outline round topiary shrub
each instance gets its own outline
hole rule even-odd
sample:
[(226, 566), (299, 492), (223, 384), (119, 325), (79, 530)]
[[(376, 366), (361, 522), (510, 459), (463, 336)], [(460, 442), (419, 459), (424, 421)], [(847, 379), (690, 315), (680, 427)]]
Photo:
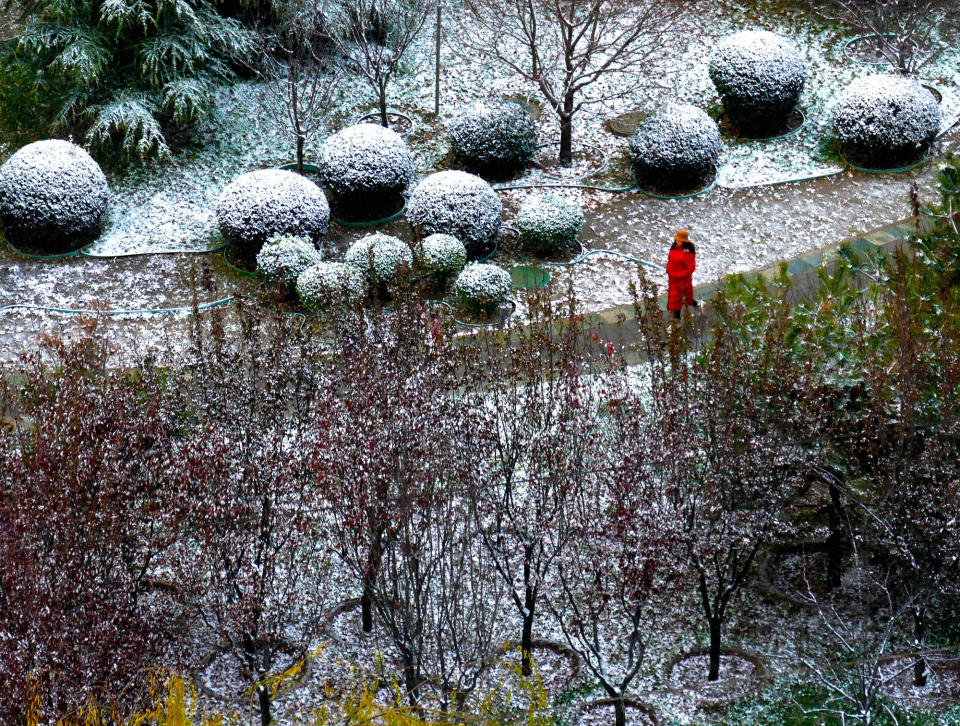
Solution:
[(418, 263), (427, 275), (437, 280), (443, 280), (459, 273), (466, 264), (467, 254), (465, 246), (457, 238), (444, 234), (433, 234), (423, 240), (418, 251)]
[(380, 233), (376, 233), (365, 236), (350, 246), (345, 257), (345, 262), (361, 272), (371, 285), (381, 286), (393, 283), (401, 272), (412, 267), (412, 252), (408, 245), (395, 237)]
[(321, 147), (319, 163), (321, 177), (333, 195), (335, 208), (352, 216), (361, 215), (365, 217), (382, 214), (386, 210), (396, 207), (398, 198), (413, 179), (413, 157), (407, 145), (397, 133), (380, 125), (368, 123), (361, 123), (346, 128), (329, 137)]
[(806, 65), (796, 45), (789, 39), (768, 31), (742, 31), (726, 38), (720, 43), (710, 59), (709, 74), (723, 102), (725, 111), (740, 132), (751, 136), (772, 134), (783, 130), (791, 114), (797, 106), (807, 78)]
[(522, 205), (516, 217), (515, 222), (519, 235), (520, 244), (526, 249), (544, 253), (551, 253), (575, 243), (583, 228), (584, 216), (580, 206), (569, 200), (552, 194), (545, 194), (532, 197)]
[(275, 170), (260, 170), (241, 175), (225, 188), (216, 204), (216, 217), (220, 231), (226, 240), (237, 247), (242, 256), (252, 260), (267, 240), (278, 235), (294, 235), (317, 241), (327, 232), (330, 214), (328, 203), (321, 189), (313, 182), (291, 171)]
[(49, 252), (65, 252), (77, 248), (99, 236), (110, 193), (106, 178), (96, 161), (82, 148), (63, 140), (43, 140), (26, 145), (13, 154), (0, 168), (0, 218), (3, 222), (7, 238), (13, 245), (23, 245)]
[(304, 271), (322, 260), (322, 254), (309, 239), (291, 235), (281, 235), (269, 239), (260, 250), (256, 257), (257, 271), (269, 281), (276, 283), (282, 279), (285, 289), (289, 291), (295, 290), (297, 279)]
[(715, 173), (722, 149), (720, 133), (716, 123), (702, 110), (691, 105), (671, 104), (642, 122), (629, 143), (629, 153), (633, 175), (640, 186), (669, 192), (686, 191), (700, 187)]
[(327, 308), (335, 304), (353, 302), (363, 293), (363, 275), (355, 268), (343, 263), (331, 262), (319, 262), (303, 271), (297, 279), (296, 288), (299, 299), (305, 306), (317, 309)]
[(501, 304), (509, 300), (511, 287), (511, 278), (509, 273), (497, 265), (482, 263), (473, 263), (466, 266), (457, 278), (454, 284), (453, 291), (458, 300), (466, 307), (474, 311), (491, 314)]
[(480, 177), (460, 171), (444, 171), (428, 176), (416, 186), (408, 202), (406, 215), (409, 222), (421, 236), (442, 233), (456, 237), (464, 243), (469, 259), (475, 259), (486, 255), (494, 248), (501, 224), (502, 204), (494, 189)]
[(854, 164), (877, 169), (905, 166), (922, 158), (938, 135), (941, 123), (941, 112), (934, 96), (914, 80), (902, 76), (886, 75), (874, 75), (855, 81), (842, 93), (833, 110), (834, 122), (842, 154)]
[(528, 110), (520, 104), (513, 102), (478, 101), (459, 109), (447, 125), (454, 154), (468, 168), (483, 174), (499, 176), (512, 174), (526, 166), (534, 156), (537, 148), (537, 130)]

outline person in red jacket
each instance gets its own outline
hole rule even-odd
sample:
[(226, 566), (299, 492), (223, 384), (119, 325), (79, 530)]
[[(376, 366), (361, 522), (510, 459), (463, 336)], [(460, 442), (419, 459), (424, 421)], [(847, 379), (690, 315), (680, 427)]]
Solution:
[(676, 235), (674, 242), (670, 250), (666, 267), (668, 278), (668, 293), (667, 310), (672, 312), (675, 319), (679, 319), (684, 305), (696, 306), (693, 296), (693, 289), (692, 276), (696, 266), (695, 248), (689, 238), (689, 233), (685, 230), (679, 230)]

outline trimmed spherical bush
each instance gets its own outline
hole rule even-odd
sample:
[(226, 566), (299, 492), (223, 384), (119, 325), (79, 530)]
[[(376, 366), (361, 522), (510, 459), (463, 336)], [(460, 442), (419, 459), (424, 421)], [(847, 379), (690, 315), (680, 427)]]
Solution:
[(279, 282), (282, 278), (285, 288), (291, 291), (295, 289), (297, 279), (304, 271), (322, 260), (322, 254), (309, 239), (290, 235), (281, 235), (269, 239), (263, 246), (256, 257), (257, 271), (271, 282)]
[(806, 65), (797, 47), (791, 40), (771, 32), (754, 30), (740, 32), (726, 38), (720, 43), (710, 59), (709, 74), (722, 100), (726, 113), (742, 132), (752, 135), (775, 132), (782, 129), (798, 103), (807, 78)]
[(43, 140), (26, 145), (10, 157), (0, 168), (0, 213), (8, 240), (15, 245), (24, 245), (52, 252), (72, 250), (96, 238), (101, 233), (104, 214), (110, 198), (108, 183), (100, 167), (86, 151), (71, 143), (60, 140)]
[(642, 122), (628, 144), (632, 171), (639, 186), (665, 191), (688, 191), (703, 185), (715, 172), (722, 149), (722, 140), (716, 123), (702, 110), (691, 105), (671, 104)]
[(226, 240), (240, 248), (247, 255), (253, 257), (267, 240), (278, 235), (292, 235), (301, 236), (315, 242), (325, 234), (328, 228), (330, 214), (328, 204), (322, 191), (315, 183), (294, 172), (281, 170), (260, 170), (241, 175), (225, 188), (216, 204), (216, 216), (219, 229)]
[(321, 147), (319, 163), (321, 178), (337, 199), (360, 203), (378, 196), (394, 197), (404, 191), (412, 180), (414, 169), (412, 155), (407, 145), (396, 132), (377, 124), (361, 123), (342, 130), (329, 137)]
[(331, 262), (319, 262), (308, 268), (298, 276), (296, 287), (299, 299), (305, 306), (317, 309), (323, 309), (339, 303), (351, 303), (362, 294), (364, 286), (362, 274), (355, 268), (343, 263)]
[(447, 125), (454, 154), (464, 165), (477, 172), (496, 175), (510, 174), (524, 168), (530, 161), (537, 150), (537, 130), (528, 110), (518, 103), (505, 102), (479, 101), (459, 109)]
[(516, 217), (515, 222), (519, 235), (520, 244), (526, 249), (547, 253), (552, 252), (575, 243), (583, 228), (584, 216), (580, 206), (569, 200), (552, 194), (545, 194), (532, 197), (522, 205)]
[(444, 234), (435, 234), (427, 237), (423, 240), (418, 251), (418, 263), (427, 274), (435, 279), (445, 279), (457, 274), (463, 269), (466, 263), (467, 255), (465, 246), (457, 238)]
[(941, 112), (936, 100), (932, 94), (913, 79), (891, 75), (876, 75), (860, 79), (852, 84), (842, 93), (833, 110), (834, 122), (842, 153), (855, 165), (873, 168), (892, 168), (910, 164), (923, 157), (939, 133), (941, 122)]
[(428, 176), (416, 186), (408, 202), (406, 215), (409, 222), (421, 236), (442, 233), (451, 235), (462, 241), (466, 247), (469, 259), (475, 259), (486, 255), (494, 248), (501, 224), (502, 212), (502, 203), (492, 187), (480, 177), (460, 171), (444, 171)]
[(365, 236), (350, 246), (345, 257), (345, 262), (360, 271), (371, 285), (386, 285), (394, 282), (402, 271), (412, 267), (412, 252), (408, 245), (395, 237), (380, 233), (376, 233)]
[(458, 300), (469, 309), (489, 313), (493, 311), (501, 304), (509, 300), (511, 287), (511, 278), (509, 273), (497, 265), (482, 263), (473, 263), (466, 266), (457, 278), (454, 284), (453, 291)]

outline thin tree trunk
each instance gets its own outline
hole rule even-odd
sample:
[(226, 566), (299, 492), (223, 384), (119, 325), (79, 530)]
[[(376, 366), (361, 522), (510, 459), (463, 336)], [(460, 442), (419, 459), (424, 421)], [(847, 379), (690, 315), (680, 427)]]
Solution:
[(535, 589), (531, 582), (532, 577), (531, 568), (532, 547), (527, 543), (524, 554), (524, 583), (525, 587), (524, 600), (524, 608), (521, 641), (521, 652), (522, 656), (521, 669), (522, 675), (528, 677), (532, 674), (532, 634), (536, 602), (536, 594)]
[(303, 135), (298, 135), (297, 140), (296, 160), (298, 172), (302, 174), (304, 171), (304, 149), (305, 141)]
[(625, 726), (626, 722), (625, 711), (625, 703), (622, 695), (614, 700), (615, 718), (615, 726)]
[(363, 633), (370, 633), (373, 628), (373, 587), (371, 582), (364, 585), (361, 597), (361, 627)]
[(843, 514), (841, 496), (839, 488), (835, 482), (831, 481), (828, 486), (831, 500), (831, 507), (829, 515), (829, 524), (831, 532), (827, 540), (828, 570), (829, 587), (836, 590), (841, 586), (842, 572), (842, 561), (844, 554), (844, 536), (842, 524)]
[(389, 129), (389, 120), (387, 112), (386, 84), (381, 82), (379, 89), (379, 106), (382, 126)]
[(708, 681), (717, 681), (719, 678), (720, 656), (721, 644), (722, 637), (721, 620), (718, 616), (710, 619), (709, 623), (710, 627), (710, 651), (709, 655), (710, 661), (709, 666)]
[(564, 107), (563, 111), (560, 115), (560, 144), (559, 161), (562, 166), (571, 166), (573, 162), (572, 149), (573, 117), (573, 95), (569, 93), (564, 102)]
[[(922, 649), (925, 635), (925, 610), (921, 607), (914, 608), (914, 637), (915, 645), (918, 650)], [(927, 677), (925, 660), (922, 656), (918, 656), (914, 663), (914, 685), (921, 688), (927, 684)]]
[(271, 708), (271, 696), (270, 691), (265, 685), (261, 685), (258, 689), (258, 696), (261, 719), (261, 726), (268, 726), (272, 723)]
[(531, 676), (533, 672), (532, 663), (532, 635), (535, 613), (536, 598), (532, 587), (527, 586), (525, 596), (525, 611), (523, 617), (523, 621), (521, 641), (521, 650), (522, 656), (521, 671), (522, 675), (527, 677)]

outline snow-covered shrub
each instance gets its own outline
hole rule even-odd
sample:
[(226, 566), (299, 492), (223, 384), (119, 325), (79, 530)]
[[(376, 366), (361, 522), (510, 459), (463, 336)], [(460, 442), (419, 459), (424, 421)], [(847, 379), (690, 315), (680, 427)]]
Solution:
[(226, 240), (238, 246), (248, 255), (255, 255), (266, 240), (278, 235), (297, 235), (315, 241), (326, 233), (330, 215), (328, 203), (321, 189), (313, 182), (294, 172), (279, 170), (260, 170), (241, 175), (225, 188), (216, 204), (216, 216), (219, 228)]
[(937, 136), (941, 123), (941, 111), (934, 96), (913, 79), (896, 75), (874, 75), (855, 81), (842, 93), (833, 110), (834, 122), (841, 149), (847, 158), (859, 165), (876, 168), (891, 168), (911, 163), (923, 156)]
[(722, 143), (718, 127), (705, 111), (690, 105), (680, 104), (670, 104), (642, 122), (629, 143), (629, 152), (632, 170), (638, 184), (668, 191), (688, 190), (699, 186), (714, 173), (722, 150)]
[(491, 312), (510, 298), (511, 278), (509, 273), (497, 265), (482, 263), (473, 263), (466, 266), (457, 278), (454, 284), (453, 290), (458, 300), (468, 308), (484, 312)]
[(720, 43), (710, 59), (709, 74), (722, 100), (726, 111), (739, 128), (747, 133), (768, 132), (781, 128), (798, 103), (807, 78), (806, 65), (796, 45), (789, 39), (768, 31), (751, 30), (735, 33)]
[(418, 262), (427, 274), (436, 279), (445, 279), (457, 274), (462, 270), (466, 263), (467, 255), (465, 246), (457, 238), (444, 234), (433, 234), (423, 240), (418, 251)]
[(361, 123), (344, 129), (329, 137), (322, 145), (319, 156), (321, 178), (337, 198), (344, 199), (369, 198), (377, 195), (394, 196), (405, 190), (413, 178), (413, 158), (407, 145), (396, 132), (377, 124)]
[(60, 140), (43, 140), (26, 145), (10, 157), (0, 168), (0, 213), (8, 240), (14, 244), (23, 244), (49, 251), (62, 251), (75, 248), (97, 237), (101, 231), (103, 218), (110, 196), (107, 180), (100, 167), (86, 151), (71, 143)]
[(516, 217), (515, 222), (519, 235), (520, 242), (525, 248), (543, 252), (552, 252), (575, 242), (583, 228), (584, 216), (580, 206), (567, 199), (551, 194), (545, 194), (532, 197), (522, 205)]
[(294, 290), (298, 278), (304, 271), (322, 260), (322, 252), (316, 248), (313, 242), (306, 238), (290, 235), (279, 235), (268, 240), (256, 256), (257, 271), (271, 282), (278, 282), (282, 277), (286, 290)]
[(447, 125), (453, 151), (456, 157), (470, 168), (481, 173), (496, 174), (508, 174), (523, 168), (533, 157), (537, 148), (537, 130), (528, 110), (518, 103), (506, 102), (479, 101), (459, 109)]
[(468, 257), (475, 259), (488, 253), (494, 246), (500, 227), (502, 215), (502, 203), (493, 188), (480, 177), (460, 171), (444, 171), (428, 176), (416, 186), (408, 202), (406, 215), (410, 224), (423, 236), (439, 233), (449, 234), (462, 241), (467, 249)]
[(355, 268), (344, 263), (330, 262), (318, 262), (301, 273), (297, 279), (296, 288), (299, 299), (306, 306), (318, 309), (326, 308), (337, 303), (351, 302), (361, 295), (364, 287), (362, 274)]
[(412, 252), (408, 245), (395, 237), (380, 233), (376, 233), (365, 236), (350, 246), (345, 257), (345, 262), (361, 272), (371, 285), (386, 285), (394, 282), (400, 272), (413, 266)]

